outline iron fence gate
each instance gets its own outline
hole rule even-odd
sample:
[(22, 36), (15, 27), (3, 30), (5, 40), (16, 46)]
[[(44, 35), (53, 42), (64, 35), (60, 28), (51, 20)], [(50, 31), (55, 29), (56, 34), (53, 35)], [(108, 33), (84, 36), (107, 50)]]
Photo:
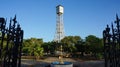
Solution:
[[(116, 24), (113, 24), (112, 22), (111, 26), (111, 30), (108, 24), (106, 28), (103, 32), (103, 36), (104, 46), (104, 53), (105, 63), (105, 67), (120, 67), (120, 18), (119, 20), (118, 15), (116, 15), (116, 20), (113, 22)], [(114, 26), (115, 25), (115, 28)]]
[(19, 23), (17, 22), (16, 17), (16, 16), (12, 19), (11, 17), (10, 22), (8, 27), (6, 27), (6, 20), (4, 18), (0, 18), (0, 67), (21, 67), (21, 51), (23, 39), (23, 30), (21, 28)]

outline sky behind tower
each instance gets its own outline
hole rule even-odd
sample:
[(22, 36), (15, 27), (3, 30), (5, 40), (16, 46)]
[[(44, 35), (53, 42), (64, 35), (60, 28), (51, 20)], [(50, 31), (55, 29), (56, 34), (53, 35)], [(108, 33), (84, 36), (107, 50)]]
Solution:
[(83, 39), (87, 36), (90, 35), (94, 35), (98, 37), (102, 38), (102, 32), (108, 23), (109, 24), (115, 20), (116, 12), (120, 18), (120, 0), (0, 0), (0, 17), (4, 17), (7, 18), (7, 24), (9, 23), (10, 17), (14, 17), (15, 13), (17, 15), (17, 19), (21, 26), (24, 31), (24, 37), (25, 39), (33, 37), (38, 38), (43, 38), (43, 39), (45, 42), (52, 41), (54, 38), (56, 27), (56, 6), (60, 4), (64, 7), (64, 21), (65, 35), (67, 36), (71, 35), (74, 36), (76, 35), (82, 37)]

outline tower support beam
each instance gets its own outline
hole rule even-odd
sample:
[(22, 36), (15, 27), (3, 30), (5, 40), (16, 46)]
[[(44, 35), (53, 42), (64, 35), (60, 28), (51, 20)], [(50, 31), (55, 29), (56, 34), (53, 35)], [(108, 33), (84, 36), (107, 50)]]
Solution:
[(57, 14), (56, 20), (57, 18), (56, 23), (56, 31), (54, 39), (54, 41), (60, 43), (61, 39), (63, 39), (65, 36), (64, 30), (63, 17), (63, 6), (59, 5), (56, 7), (56, 16)]

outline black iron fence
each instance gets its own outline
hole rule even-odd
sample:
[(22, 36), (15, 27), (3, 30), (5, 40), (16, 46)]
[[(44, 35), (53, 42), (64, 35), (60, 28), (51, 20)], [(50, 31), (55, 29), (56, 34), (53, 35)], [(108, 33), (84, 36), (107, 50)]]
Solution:
[(21, 67), (21, 51), (23, 39), (23, 31), (20, 26), (16, 19), (16, 15), (13, 19), (11, 18), (10, 20), (9, 27), (6, 27), (6, 20), (4, 18), (0, 18), (0, 67)]
[[(119, 20), (118, 15), (116, 15), (116, 20), (114, 21), (114, 25), (112, 22), (111, 27), (111, 29), (108, 24), (106, 28), (103, 32), (103, 36), (104, 46), (104, 53), (105, 63), (105, 67), (120, 67), (120, 18)], [(115, 28), (114, 26), (115, 24)]]

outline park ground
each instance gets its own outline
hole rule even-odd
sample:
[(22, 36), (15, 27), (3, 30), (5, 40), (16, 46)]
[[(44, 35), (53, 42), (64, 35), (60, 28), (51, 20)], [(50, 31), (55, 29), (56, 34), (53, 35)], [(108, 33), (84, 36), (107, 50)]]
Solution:
[[(52, 62), (59, 61), (58, 57), (46, 57), (48, 58), (38, 60), (32, 59), (22, 59), (22, 63), (21, 61), (22, 66), (20, 67), (49, 67), (49, 66)], [(73, 58), (63, 58), (63, 61), (68, 61), (73, 63), (73, 67), (104, 67), (104, 60), (83, 60), (76, 58), (77, 59)]]

